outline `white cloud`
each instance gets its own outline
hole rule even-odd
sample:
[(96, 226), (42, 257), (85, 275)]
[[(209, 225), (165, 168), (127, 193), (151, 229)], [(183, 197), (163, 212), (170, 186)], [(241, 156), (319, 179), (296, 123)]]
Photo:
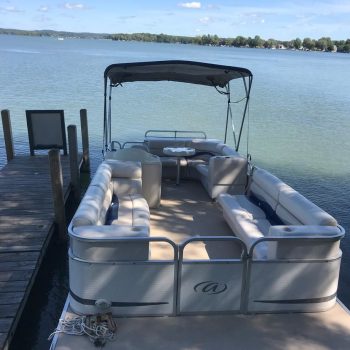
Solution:
[(199, 21), (203, 24), (209, 24), (207, 23), (211, 22), (211, 18), (206, 16), (199, 19)]
[(49, 7), (44, 5), (43, 6), (39, 6), (41, 7), (37, 10), (40, 12), (47, 12), (49, 9)]
[(71, 10), (81, 10), (87, 8), (81, 3), (65, 3), (64, 6), (64, 8)]
[(23, 12), (23, 10), (21, 10), (14, 6), (10, 5), (2, 7), (0, 7), (0, 12), (11, 13), (16, 13)]
[(180, 3), (177, 5), (184, 8), (199, 9), (201, 8), (201, 3), (199, 2), (187, 2), (185, 3)]
[(220, 6), (215, 4), (208, 4), (206, 7), (207, 9), (212, 10), (219, 10), (220, 8)]

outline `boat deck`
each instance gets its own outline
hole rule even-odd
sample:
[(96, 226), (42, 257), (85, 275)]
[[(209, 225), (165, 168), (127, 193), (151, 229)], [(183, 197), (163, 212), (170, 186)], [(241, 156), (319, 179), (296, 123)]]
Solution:
[[(165, 237), (178, 244), (187, 239), (196, 236), (232, 236), (233, 234), (223, 217), (222, 213), (217, 203), (211, 200), (199, 182), (195, 181), (182, 181), (178, 187), (173, 180), (164, 180), (162, 184), (162, 198), (160, 207), (156, 209), (151, 209), (151, 223), (150, 235), (157, 237)], [(185, 251), (184, 258), (191, 259), (201, 259), (228, 258), (233, 257), (235, 250), (229, 242), (196, 242), (188, 246)], [(160, 243), (151, 243), (151, 259), (172, 259), (172, 250)]]
[[(323, 350), (348, 349), (350, 342), (350, 313), (338, 302), (335, 307), (328, 311), (319, 313), (270, 314), (248, 315), (228, 315), (157, 317), (116, 318), (118, 328), (116, 340), (105, 345), (104, 350), (131, 349), (154, 350), (158, 349), (177, 350), (207, 350), (218, 349), (222, 350), (243, 349), (276, 350)], [(85, 349), (97, 349), (86, 336), (78, 336), (59, 334), (55, 341), (55, 350)], [(66, 319), (76, 316), (69, 310), (65, 315)]]

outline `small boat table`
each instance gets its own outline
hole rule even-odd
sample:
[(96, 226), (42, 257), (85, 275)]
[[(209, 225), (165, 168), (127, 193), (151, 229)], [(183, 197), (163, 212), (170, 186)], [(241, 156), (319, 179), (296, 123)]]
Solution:
[(179, 185), (180, 181), (180, 167), (181, 157), (191, 156), (195, 154), (196, 150), (194, 148), (184, 147), (166, 147), (164, 148), (163, 149), (163, 153), (168, 156), (175, 156), (177, 160), (177, 170), (176, 185)]

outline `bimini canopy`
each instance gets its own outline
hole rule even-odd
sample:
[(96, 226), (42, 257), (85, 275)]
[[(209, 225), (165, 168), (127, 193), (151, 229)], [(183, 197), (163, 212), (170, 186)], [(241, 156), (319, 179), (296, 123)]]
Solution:
[(105, 79), (109, 79), (112, 85), (117, 85), (125, 82), (146, 81), (172, 81), (196, 84), (219, 87), (224, 88), (230, 80), (248, 77), (252, 77), (252, 73), (247, 69), (243, 68), (219, 65), (189, 61), (184, 61), (174, 60), (172, 61), (157, 61), (149, 62), (127, 63), (115, 64), (108, 66), (105, 70), (104, 75)]
[[(236, 150), (239, 148), (244, 123), (248, 105), (253, 76), (248, 69), (237, 67), (198, 62), (178, 60), (171, 60), (167, 61), (160, 61), (121, 63), (109, 65), (105, 70), (104, 77), (104, 151), (109, 150), (111, 143), (111, 111), (112, 89), (128, 82), (161, 81), (169, 81), (196, 84), (214, 87), (219, 93), (227, 96), (227, 110), (224, 142), (226, 142), (227, 132), (229, 119), (231, 119), (232, 129)], [(243, 115), (237, 141), (232, 118), (230, 85), (230, 81), (237, 79), (243, 81), (245, 92), (245, 97), (233, 103), (245, 102)], [(109, 96), (107, 96), (107, 90), (109, 84)]]

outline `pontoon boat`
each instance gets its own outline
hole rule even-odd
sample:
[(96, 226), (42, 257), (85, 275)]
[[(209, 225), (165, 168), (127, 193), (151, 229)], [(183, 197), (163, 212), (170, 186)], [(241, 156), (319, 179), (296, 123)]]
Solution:
[[(105, 349), (345, 349), (350, 345), (350, 317), (348, 311), (337, 299), (338, 278), (342, 254), (339, 245), (345, 231), (334, 218), (271, 173), (252, 164), (249, 155), (241, 155), (239, 151), (245, 125), (253, 76), (249, 69), (185, 61), (162, 61), (156, 62), (113, 64), (105, 69), (104, 136), (104, 160), (97, 170), (70, 224), (69, 272), (70, 290), (66, 305), (52, 344), (53, 350), (94, 348), (90, 340), (98, 344), (106, 342)], [(112, 91), (120, 89), (122, 85), (141, 81), (169, 81), (203, 85), (227, 96), (227, 111), (223, 140), (209, 138), (203, 131), (147, 130), (143, 140), (132, 140), (122, 143), (112, 137)], [(232, 121), (230, 81), (241, 82), (244, 93), (241, 124), (234, 138), (234, 148), (227, 144), (227, 136)], [(75, 333), (88, 335), (84, 336), (69, 335)], [(104, 325), (100, 330), (95, 325)]]

